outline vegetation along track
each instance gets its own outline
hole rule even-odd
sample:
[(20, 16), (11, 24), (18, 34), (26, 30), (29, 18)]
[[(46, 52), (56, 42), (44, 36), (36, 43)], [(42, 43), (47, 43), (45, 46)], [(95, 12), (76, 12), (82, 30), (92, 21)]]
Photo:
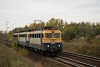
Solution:
[[(67, 52), (63, 52), (56, 57), (52, 57), (51, 59), (59, 62), (71, 67), (99, 67), (100, 66), (99, 62), (100, 64), (100, 58), (93, 57), (85, 55), (75, 53)], [(4, 41), (2, 42), (9, 46), (12, 42), (8, 41)]]
[[(89, 66), (87, 65), (92, 66), (100, 67), (100, 58), (98, 58), (94, 57), (81, 54), (69, 52), (63, 52), (59, 55), (57, 56), (64, 59), (66, 59), (66, 58), (71, 60), (76, 62), (77, 63), (85, 65)], [(73, 60), (73, 59), (74, 59), (75, 60)], [(76, 61), (77, 60), (79, 61)]]

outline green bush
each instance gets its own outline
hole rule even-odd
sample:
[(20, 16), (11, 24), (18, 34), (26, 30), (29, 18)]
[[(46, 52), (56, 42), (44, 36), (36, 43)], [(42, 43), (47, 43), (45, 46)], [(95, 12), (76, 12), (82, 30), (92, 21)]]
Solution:
[(12, 48), (18, 52), (20, 54), (26, 56), (28, 55), (28, 49), (24, 48), (18, 47), (18, 45), (14, 43), (11, 44), (11, 48)]

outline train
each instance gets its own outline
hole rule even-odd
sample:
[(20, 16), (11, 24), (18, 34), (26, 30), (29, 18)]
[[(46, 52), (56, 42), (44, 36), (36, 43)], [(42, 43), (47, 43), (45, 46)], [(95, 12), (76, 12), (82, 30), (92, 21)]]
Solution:
[(48, 53), (57, 55), (58, 54), (62, 51), (62, 32), (59, 30), (53, 27), (47, 26), (43, 27), (42, 27), (36, 30), (26, 31), (14, 33), (13, 36), (14, 40), (18, 45), (23, 46), (34, 49), (34, 50), (39, 51), (44, 53), (42, 54)]

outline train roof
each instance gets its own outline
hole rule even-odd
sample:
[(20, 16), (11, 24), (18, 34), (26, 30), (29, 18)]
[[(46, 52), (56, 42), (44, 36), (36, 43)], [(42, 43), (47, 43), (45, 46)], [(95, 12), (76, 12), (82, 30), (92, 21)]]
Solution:
[(41, 33), (41, 31), (46, 30), (54, 30), (52, 29), (57, 30), (58, 30), (58, 29), (52, 26), (44, 26), (46, 27), (42, 27), (34, 29), (29, 29), (20, 31), (15, 33), (14, 35), (18, 35), (18, 33), (21, 34), (26, 34), (26, 32), (33, 33), (33, 32), (36, 33)]
[(37, 33), (41, 33), (43, 31), (41, 30), (39, 31), (31, 31), (30, 34)]
[(18, 35), (18, 33), (14, 33), (13, 35)]

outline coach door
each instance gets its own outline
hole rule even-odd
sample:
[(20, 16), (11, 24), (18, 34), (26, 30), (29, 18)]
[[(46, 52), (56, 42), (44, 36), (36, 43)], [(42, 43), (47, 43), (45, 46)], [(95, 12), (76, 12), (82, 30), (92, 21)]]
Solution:
[(29, 46), (30, 37), (29, 33), (27, 33), (27, 37), (26, 38), (27, 42), (27, 46)]
[(20, 36), (18, 32), (18, 44), (20, 40)]

